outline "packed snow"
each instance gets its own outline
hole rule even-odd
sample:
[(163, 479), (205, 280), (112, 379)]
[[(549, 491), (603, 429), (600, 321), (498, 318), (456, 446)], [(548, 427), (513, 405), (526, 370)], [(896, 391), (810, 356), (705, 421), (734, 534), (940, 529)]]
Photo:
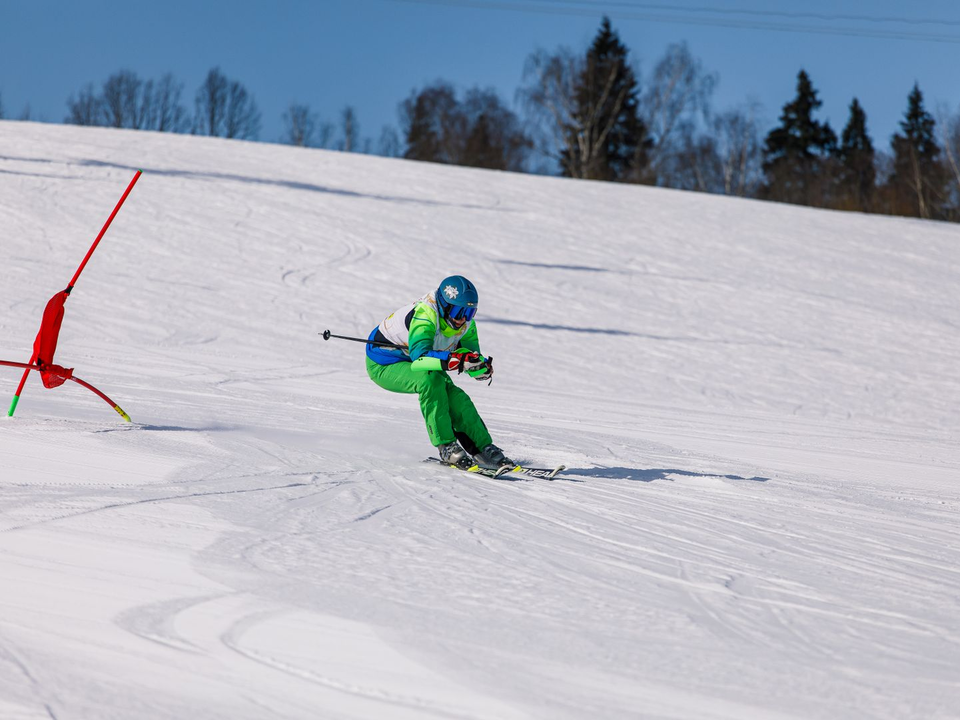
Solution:
[[(0, 419), (0, 717), (5, 719), (434, 718), (946, 719), (960, 716), (960, 225), (825, 211), (667, 190), (491, 172), (283, 146), (139, 132), (0, 121), (0, 359), (27, 363), (46, 300), (63, 289), (137, 168), (144, 172), (68, 299), (56, 360), (112, 397), (134, 420), (127, 424), (102, 401), (73, 382), (49, 391), (32, 375), (14, 416)], [(432, 454), (415, 396), (384, 392), (366, 377), (363, 344), (320, 338), (321, 331), (364, 337), (381, 318), (458, 272), (480, 289), (479, 340), (497, 368), (492, 385), (461, 378), (498, 443), (519, 462), (569, 467), (557, 480), (509, 481), (473, 476), (421, 460)], [(4, 410), (21, 371), (0, 367)]]

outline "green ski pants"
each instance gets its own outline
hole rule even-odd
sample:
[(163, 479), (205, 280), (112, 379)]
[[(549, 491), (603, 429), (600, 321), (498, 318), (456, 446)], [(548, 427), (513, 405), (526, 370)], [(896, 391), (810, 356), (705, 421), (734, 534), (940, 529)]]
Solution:
[(418, 394), (421, 409), (431, 443), (435, 446), (452, 442), (458, 438), (469, 454), (474, 454), (493, 441), (468, 394), (454, 383), (444, 371), (415, 372), (409, 362), (400, 362), (389, 365), (380, 365), (367, 358), (366, 363), (368, 375), (377, 385), (391, 392)]

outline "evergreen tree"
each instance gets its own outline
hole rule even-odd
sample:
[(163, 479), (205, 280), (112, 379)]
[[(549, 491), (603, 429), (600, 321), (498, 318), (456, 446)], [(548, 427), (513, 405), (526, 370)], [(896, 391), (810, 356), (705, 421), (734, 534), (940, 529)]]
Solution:
[(484, 114), (480, 114), (471, 128), (465, 142), (464, 153), (465, 164), (474, 167), (493, 169), (498, 168), (498, 161), (502, 154), (502, 150), (492, 132), (487, 118)]
[(780, 119), (781, 124), (770, 132), (765, 140), (763, 169), (768, 179), (760, 195), (768, 199), (805, 205), (822, 206), (828, 201), (830, 192), (831, 157), (836, 153), (836, 135), (827, 123), (821, 123), (813, 119), (813, 112), (822, 105), (808, 75), (803, 69), (798, 74), (796, 99), (784, 106)]
[(839, 173), (837, 188), (837, 206), (841, 209), (869, 212), (873, 209), (876, 186), (875, 152), (866, 128), (866, 114), (855, 97), (850, 106), (850, 116), (841, 136), (840, 146), (838, 151)]
[(494, 91), (475, 88), (468, 92), (460, 107), (465, 119), (464, 128), (466, 134), (459, 164), (467, 166), (512, 171), (523, 171), (533, 143), (524, 131), (521, 123), (515, 114), (506, 107)]
[(456, 160), (445, 151), (443, 139), (459, 108), (454, 89), (448, 83), (438, 82), (417, 93), (413, 92), (409, 98), (401, 104), (400, 113), (407, 148), (402, 156), (408, 159), (432, 162), (452, 163)]
[(522, 171), (532, 143), (525, 133), (516, 115), (504, 105), (495, 92), (476, 88), (469, 91), (462, 102), (457, 99), (455, 91), (449, 84), (440, 81), (413, 94), (400, 106), (401, 121), (407, 146), (403, 157), (417, 160), (502, 170)]
[(566, 130), (565, 148), (561, 154), (562, 171), (564, 176), (606, 180), (638, 180), (646, 162), (647, 130), (639, 115), (638, 82), (627, 58), (628, 50), (611, 27), (609, 19), (604, 17), (575, 85), (573, 118)]
[(916, 83), (908, 98), (908, 108), (900, 125), (902, 133), (894, 134), (891, 143), (894, 156), (893, 171), (887, 185), (888, 210), (894, 214), (925, 218), (938, 218), (942, 216), (944, 200), (946, 194), (947, 172), (939, 160), (940, 148), (937, 144), (934, 133), (935, 120), (924, 108), (922, 93)]

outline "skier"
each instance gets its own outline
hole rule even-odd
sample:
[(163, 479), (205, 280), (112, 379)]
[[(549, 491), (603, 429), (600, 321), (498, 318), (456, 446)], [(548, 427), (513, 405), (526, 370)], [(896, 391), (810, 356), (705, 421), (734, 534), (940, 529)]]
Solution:
[(443, 280), (437, 290), (429, 292), (420, 299), (397, 310), (382, 321), (370, 334), (367, 340), (398, 345), (404, 349), (387, 348), (368, 344), (366, 364), (368, 375), (377, 385), (392, 392), (417, 394), (429, 437), (443, 462), (468, 469), (474, 462), (484, 467), (497, 468), (514, 464), (493, 442), (490, 434), (469, 396), (451, 380), (450, 373), (466, 373), (478, 380), (492, 379), (493, 365), (480, 352), (475, 317), (479, 296), (474, 284), (463, 276), (455, 275)]

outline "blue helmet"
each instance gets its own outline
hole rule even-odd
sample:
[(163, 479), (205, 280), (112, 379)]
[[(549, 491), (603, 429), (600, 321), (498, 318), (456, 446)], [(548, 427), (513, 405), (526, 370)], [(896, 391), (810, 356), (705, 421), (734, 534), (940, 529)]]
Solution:
[(438, 306), (442, 316), (448, 320), (463, 320), (467, 323), (474, 318), (478, 304), (478, 293), (474, 284), (463, 276), (456, 275), (448, 277), (441, 282), (436, 294)]

